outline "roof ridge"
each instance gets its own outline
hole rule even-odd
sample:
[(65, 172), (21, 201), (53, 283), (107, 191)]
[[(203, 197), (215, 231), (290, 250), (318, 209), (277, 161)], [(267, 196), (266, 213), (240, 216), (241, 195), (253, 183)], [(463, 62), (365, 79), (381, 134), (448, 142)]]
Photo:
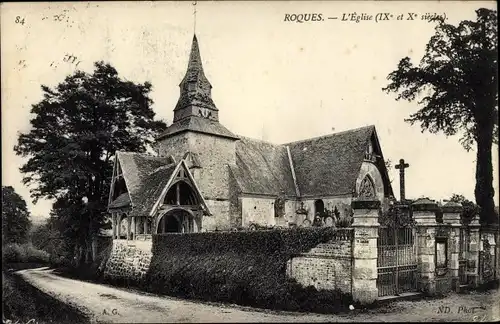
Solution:
[(329, 134), (300, 140), (286, 143), (280, 144), (281, 145), (287, 146), (292, 144), (296, 144), (313, 140), (317, 140), (320, 139), (333, 137), (339, 135), (346, 134), (344, 133), (356, 132), (360, 131), (364, 129), (372, 128), (375, 129), (375, 125), (371, 124), (373, 125), (364, 126), (339, 132)]
[(261, 142), (267, 144), (277, 147), (281, 147), (285, 144), (279, 144), (272, 142), (264, 140), (253, 138), (248, 136), (238, 135), (237, 135), (240, 139), (244, 139), (257, 142)]
[(116, 153), (118, 154), (139, 155), (147, 157), (160, 158), (167, 158), (165, 157), (159, 156), (155, 156), (148, 153), (135, 152), (127, 151), (123, 151), (117, 150)]

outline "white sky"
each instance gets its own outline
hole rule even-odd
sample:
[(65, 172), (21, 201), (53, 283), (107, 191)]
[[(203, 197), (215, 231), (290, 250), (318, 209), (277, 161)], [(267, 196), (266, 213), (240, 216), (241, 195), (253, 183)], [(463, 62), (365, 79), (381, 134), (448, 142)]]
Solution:
[[(277, 2), (198, 2), (196, 31), (206, 74), (213, 86), (213, 98), (220, 111), (220, 122), (237, 134), (282, 143), (326, 134), (372, 124), (376, 126), (385, 158), (396, 162), (402, 157), (410, 164), (406, 178), (406, 197), (411, 198), (427, 196), (433, 199), (446, 199), (453, 193), (460, 193), (473, 200), (475, 177), (475, 152), (466, 152), (458, 142), (458, 137), (421, 133), (419, 125), (412, 126), (402, 120), (418, 109), (417, 103), (395, 102), (395, 95), (382, 92), (381, 88), (387, 84), (386, 76), (395, 69), (400, 59), (407, 55), (418, 63), (434, 30), (433, 24), (420, 20), (413, 21), (347, 22), (325, 18), (354, 12), (374, 15), (380, 12), (389, 12), (396, 16), (401, 13), (445, 13), (451, 23), (475, 18), (474, 10), (480, 7), (496, 8), (496, 2), (465, 1), (353, 2)], [(193, 10), (191, 2), (138, 2), (76, 3), (1, 3), (2, 136), (2, 185), (11, 185), (26, 199), (33, 215), (47, 216), (52, 203), (43, 200), (33, 205), (18, 169), (24, 161), (12, 152), (19, 132), (28, 132), (31, 105), (42, 99), (41, 84), (54, 86), (75, 70), (75, 64), (80, 61), (78, 68), (91, 72), (94, 61), (103, 60), (111, 63), (125, 79), (139, 82), (150, 81), (154, 88), (151, 94), (156, 114), (170, 123), (179, 93), (178, 86), (185, 72), (193, 31)], [(283, 21), (286, 13), (321, 13), (326, 20), (320, 22), (294, 23)], [(397, 170), (390, 169), (394, 192), (399, 198), (399, 181)], [(498, 147), (494, 146), (494, 175), (498, 173)], [(78, 57), (74, 64), (62, 61), (66, 54)], [(494, 178), (495, 200), (498, 201), (498, 178)], [(14, 23), (17, 16), (24, 18), (24, 25)]]

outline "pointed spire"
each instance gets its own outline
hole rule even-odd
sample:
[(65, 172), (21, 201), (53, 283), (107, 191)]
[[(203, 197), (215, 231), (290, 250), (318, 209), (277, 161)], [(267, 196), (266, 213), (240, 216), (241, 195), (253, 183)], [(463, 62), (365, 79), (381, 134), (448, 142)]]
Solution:
[(191, 50), (189, 58), (188, 67), (188, 72), (189, 74), (190, 70), (194, 70), (203, 72), (203, 68), (199, 48), (198, 41), (196, 35), (197, 34), (194, 34), (192, 42)]
[[(179, 85), (180, 89), (180, 97), (174, 111), (174, 122), (193, 115), (209, 118), (214, 120), (218, 120), (217, 109), (211, 97), (211, 85), (204, 73), (198, 42), (196, 35), (193, 35), (193, 37), (186, 74)], [(187, 112), (180, 112), (181, 110)]]

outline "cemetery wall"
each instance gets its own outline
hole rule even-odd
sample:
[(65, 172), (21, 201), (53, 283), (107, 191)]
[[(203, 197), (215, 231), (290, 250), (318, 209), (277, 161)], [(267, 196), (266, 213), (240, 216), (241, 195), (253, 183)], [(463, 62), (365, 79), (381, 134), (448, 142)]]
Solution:
[(352, 285), (352, 243), (351, 238), (347, 237), (342, 239), (334, 239), (326, 243), (321, 243), (307, 252), (296, 256), (289, 260), (287, 264), (287, 275), (291, 277), (304, 286), (314, 286), (317, 290), (324, 289), (329, 290), (338, 289), (345, 293), (351, 293)]
[(104, 273), (104, 279), (113, 281), (130, 280), (139, 282), (143, 280), (149, 268), (152, 256), (152, 241), (139, 241), (113, 240), (111, 254), (107, 262)]

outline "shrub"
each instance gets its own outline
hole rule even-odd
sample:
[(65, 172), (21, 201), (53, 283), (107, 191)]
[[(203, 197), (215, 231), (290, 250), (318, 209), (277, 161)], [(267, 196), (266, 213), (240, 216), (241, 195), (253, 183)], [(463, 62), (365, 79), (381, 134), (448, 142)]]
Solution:
[(36, 249), (33, 245), (29, 243), (23, 244), (9, 244), (3, 247), (2, 256), (3, 263), (48, 263), (50, 257), (48, 253), (44, 251)]
[(19, 244), (9, 244), (5, 246), (4, 245), (2, 252), (2, 259), (3, 263), (12, 263), (21, 262), (26, 258), (25, 257), (21, 248)]
[(222, 232), (157, 235), (153, 237), (153, 255), (149, 271), (146, 277), (146, 289), (153, 292), (188, 298), (235, 303), (249, 306), (278, 309), (324, 312), (335, 312), (346, 308), (353, 299), (339, 291), (319, 291), (312, 287), (304, 288), (294, 280), (286, 277), (286, 263), (293, 255), (305, 252), (320, 243), (326, 242), (334, 237), (336, 232), (335, 228), (299, 228), (295, 229), (240, 232)]

